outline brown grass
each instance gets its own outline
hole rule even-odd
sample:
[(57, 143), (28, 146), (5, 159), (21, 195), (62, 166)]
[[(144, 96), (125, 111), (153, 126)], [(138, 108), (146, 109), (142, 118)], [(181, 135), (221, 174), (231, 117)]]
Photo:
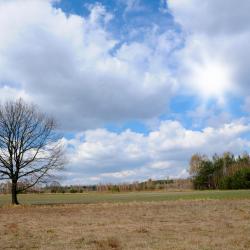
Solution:
[(100, 250), (141, 249), (172, 249), (219, 250), (223, 249), (230, 250), (250, 249), (250, 200), (235, 200), (229, 201), (213, 200), (199, 201), (173, 201), (146, 203), (140, 202), (136, 203), (114, 204), (69, 205), (47, 206), (7, 206), (0, 208), (0, 249), (96, 249)]

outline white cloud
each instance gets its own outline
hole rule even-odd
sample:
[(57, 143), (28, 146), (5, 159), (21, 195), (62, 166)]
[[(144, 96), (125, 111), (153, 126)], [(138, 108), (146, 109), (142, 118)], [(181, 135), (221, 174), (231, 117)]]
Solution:
[(201, 128), (205, 126), (219, 127), (222, 124), (229, 123), (233, 118), (232, 114), (222, 108), (217, 109), (216, 105), (212, 105), (211, 107), (207, 107), (207, 106), (208, 105), (204, 104), (197, 107), (193, 110), (191, 110), (187, 112), (187, 116), (192, 120), (192, 127), (195, 128)]
[(241, 107), (242, 110), (248, 112), (250, 112), (250, 96), (247, 96), (244, 101), (244, 103)]
[(124, 17), (127, 13), (132, 12), (140, 11), (144, 10), (144, 8), (140, 0), (118, 0), (121, 4), (125, 5)]
[(16, 98), (20, 98), (24, 99), (29, 100), (30, 98), (24, 90), (20, 90), (6, 85), (2, 86), (0, 86), (0, 100), (3, 102), (15, 99)]
[(4, 84), (7, 82), (13, 84), (16, 88), (23, 91), (47, 111), (53, 113), (61, 122), (63, 127), (69, 129), (83, 129), (102, 125), (106, 122), (117, 122), (129, 119), (143, 119), (155, 117), (165, 110), (169, 99), (176, 88), (176, 84), (168, 70), (165, 61), (169, 51), (165, 47), (176, 41), (169, 41), (167, 35), (159, 37), (155, 35), (155, 39), (161, 39), (161, 45), (156, 48), (146, 40), (139, 43), (121, 44), (121, 49), (115, 49), (119, 41), (106, 29), (113, 17), (102, 5), (98, 4), (90, 6), (90, 14), (86, 17), (75, 15), (67, 15), (59, 9), (54, 8), (49, 1), (28, 1), (0, 1), (0, 32), (2, 36), (0, 42), (0, 83)]
[(178, 78), (187, 88), (189, 93), (196, 93), (201, 97), (203, 101), (207, 101), (210, 98), (216, 98), (220, 104), (224, 103), (226, 94), (231, 93), (235, 90), (234, 74), (234, 70), (232, 65), (226, 61), (226, 57), (222, 51), (217, 52), (214, 48), (219, 48), (222, 44), (217, 41), (215, 42), (211, 41), (211, 39), (207, 37), (197, 35), (193, 35), (187, 38), (186, 45), (183, 49), (177, 52), (177, 59), (181, 62), (179, 66), (179, 72)]
[(250, 90), (249, 85), (250, 78), (248, 73), (248, 66), (250, 62), (250, 47), (249, 43), (250, 37), (250, 24), (249, 26), (250, 17), (248, 11), (250, 4), (249, 0), (244, 0), (239, 3), (233, 0), (206, 0), (202, 1), (196, 0), (168, 0), (168, 5), (177, 23), (179, 23), (183, 31), (186, 35), (186, 40), (183, 49), (179, 51), (176, 60), (180, 62), (178, 69), (178, 80), (191, 92), (200, 95), (203, 101), (209, 98), (216, 98), (219, 104), (224, 104), (228, 95), (241, 95), (249, 94)]
[(182, 126), (178, 121), (166, 121), (161, 123), (159, 127), (147, 135), (133, 132), (129, 130), (119, 133), (110, 132), (104, 129), (89, 130), (80, 134), (71, 140), (66, 140), (66, 143), (70, 149), (69, 158), (72, 165), (68, 167), (67, 172), (71, 173), (69, 182), (82, 183), (111, 182), (121, 182), (143, 180), (150, 178), (183, 177), (187, 177), (188, 162), (192, 154), (197, 152), (207, 154), (210, 156), (216, 153), (222, 153), (226, 151), (230, 151), (238, 154), (243, 152), (249, 148), (250, 142), (242, 137), (245, 133), (250, 131), (250, 125), (243, 124), (243, 121), (237, 121), (223, 125), (217, 128), (211, 127), (207, 127), (200, 131), (187, 129)]
[[(122, 42), (109, 31), (108, 26), (114, 17), (101, 4), (89, 5), (90, 14), (86, 17), (75, 15), (66, 15), (62, 10), (54, 8), (50, 0), (44, 1), (16, 1), (0, 1), (0, 31), (2, 35), (0, 42), (0, 84), (19, 93), (20, 91), (40, 105), (47, 111), (54, 113), (61, 122), (64, 128), (75, 129), (81, 129), (97, 127), (108, 122), (118, 122), (130, 119), (152, 119), (165, 112), (169, 100), (177, 92), (178, 87), (182, 87), (183, 92), (200, 96), (202, 101), (215, 97), (219, 103), (224, 105), (227, 94), (234, 94), (249, 95), (249, 80), (248, 66), (250, 62), (249, 45), (250, 36), (248, 8), (250, 1), (244, 0), (238, 5), (235, 0), (225, 1), (205, 0), (201, 2), (197, 0), (173, 0), (161, 1), (162, 5), (169, 8), (175, 19), (181, 26), (183, 30), (181, 35), (168, 29), (164, 32), (160, 32), (156, 24), (148, 28), (143, 36), (145, 40), (138, 42)], [(140, 2), (135, 0), (127, 2), (128, 6), (137, 6)], [(185, 39), (182, 49), (179, 48)]]
[(250, 19), (248, 11), (250, 7), (250, 2), (247, 0), (241, 0), (240, 3), (236, 1), (232, 0), (206, 0), (202, 1), (196, 0), (167, 0), (169, 7), (177, 22), (178, 22), (186, 29), (192, 32), (204, 33), (214, 35), (220, 33), (224, 34), (227, 33), (238, 33), (249, 29), (249, 23)]

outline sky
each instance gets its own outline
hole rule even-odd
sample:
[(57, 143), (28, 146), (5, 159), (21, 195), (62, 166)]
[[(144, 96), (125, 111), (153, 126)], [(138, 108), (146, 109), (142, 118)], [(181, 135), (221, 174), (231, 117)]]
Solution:
[(28, 102), (37, 104), (42, 111), (54, 116), (58, 122), (68, 161), (66, 168), (61, 174), (61, 183), (69, 184), (124, 183), (149, 179), (180, 178), (188, 177), (189, 160), (192, 154), (199, 153), (211, 156), (215, 153), (221, 154), (227, 151), (237, 154), (250, 151), (250, 115), (250, 76), (249, 72), (250, 58), (250, 1), (220, 0), (38, 0), (0, 0), (0, 102), (12, 99), (21, 98)]

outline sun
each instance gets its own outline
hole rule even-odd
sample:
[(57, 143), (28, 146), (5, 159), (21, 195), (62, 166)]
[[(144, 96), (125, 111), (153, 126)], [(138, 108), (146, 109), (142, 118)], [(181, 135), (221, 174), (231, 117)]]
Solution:
[(197, 64), (193, 65), (192, 70), (192, 84), (200, 96), (205, 99), (215, 98), (222, 101), (224, 100), (225, 96), (232, 88), (232, 82), (231, 71), (229, 67), (224, 63), (212, 61), (205, 62), (207, 63)]

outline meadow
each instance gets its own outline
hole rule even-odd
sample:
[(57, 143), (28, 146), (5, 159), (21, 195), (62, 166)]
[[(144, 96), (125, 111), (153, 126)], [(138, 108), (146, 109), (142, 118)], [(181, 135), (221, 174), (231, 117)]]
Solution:
[(71, 249), (106, 250), (111, 249), (160, 250), (171, 249), (182, 250), (186, 249), (203, 250), (245, 250), (250, 249), (250, 190), (240, 190), (236, 191), (205, 191), (159, 192), (104, 193), (97, 193), (93, 192), (80, 194), (27, 194), (19, 195), (19, 199), (24, 205), (14, 206), (8, 204), (10, 197), (6, 195), (0, 195), (0, 249)]
[[(125, 202), (138, 202), (142, 201), (146, 202), (155, 201), (183, 200), (211, 199), (250, 199), (250, 190), (223, 190), (225, 191), (217, 190), (208, 190), (204, 191), (171, 191), (167, 192), (163, 191), (155, 192), (123, 192), (119, 193), (103, 192), (76, 193), (57, 193), (25, 194), (21, 194), (17, 196), (21, 204), (28, 205), (39, 205), (62, 204), (89, 204), (106, 202), (110, 203)], [(0, 197), (0, 206), (8, 204), (12, 201), (10, 195), (2, 194)]]

